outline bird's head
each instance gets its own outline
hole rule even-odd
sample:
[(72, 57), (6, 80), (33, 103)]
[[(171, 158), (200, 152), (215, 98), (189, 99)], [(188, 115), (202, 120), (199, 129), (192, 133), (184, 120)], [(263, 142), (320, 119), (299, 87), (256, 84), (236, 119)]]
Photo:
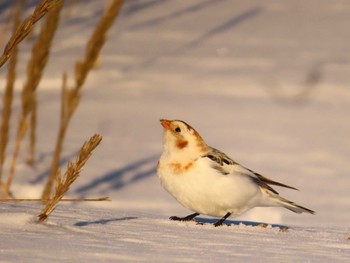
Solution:
[(169, 120), (161, 119), (160, 122), (164, 129), (164, 138), (163, 140), (164, 150), (171, 154), (191, 155), (191, 157), (205, 153), (208, 149), (208, 147), (202, 138), (198, 133), (198, 132), (185, 122), (180, 120)]

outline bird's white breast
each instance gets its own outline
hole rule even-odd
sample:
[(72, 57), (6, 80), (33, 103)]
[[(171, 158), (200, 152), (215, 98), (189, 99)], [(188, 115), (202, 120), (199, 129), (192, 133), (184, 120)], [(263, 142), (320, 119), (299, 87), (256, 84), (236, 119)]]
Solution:
[(162, 186), (179, 202), (185, 207), (195, 212), (212, 216), (221, 217), (230, 212), (237, 215), (257, 205), (261, 197), (261, 193), (260, 188), (247, 177), (233, 171), (226, 175), (211, 167), (212, 161), (208, 158), (200, 158), (192, 162), (172, 162), (165, 158), (161, 158), (158, 167), (158, 174)]

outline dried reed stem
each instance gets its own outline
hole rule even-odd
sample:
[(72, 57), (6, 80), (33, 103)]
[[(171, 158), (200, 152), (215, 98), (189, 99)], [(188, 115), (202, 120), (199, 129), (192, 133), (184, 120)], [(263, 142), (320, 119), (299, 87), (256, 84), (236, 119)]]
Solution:
[(59, 166), (59, 162), (62, 146), (68, 125), (72, 116), (76, 109), (80, 101), (81, 95), (81, 89), (85, 81), (88, 74), (93, 67), (106, 39), (106, 35), (108, 30), (117, 16), (123, 4), (123, 0), (114, 0), (109, 7), (105, 11), (95, 29), (87, 44), (85, 55), (83, 61), (79, 61), (76, 63), (75, 74), (75, 86), (69, 90), (63, 89), (61, 115), (61, 120), (58, 137), (57, 138), (55, 151), (52, 163), (50, 175), (42, 196), (43, 199), (49, 199), (54, 182)]
[(28, 125), (26, 121), (21, 119), (19, 128), (17, 131), (16, 142), (15, 146), (15, 150), (12, 158), (10, 170), (10, 173), (4, 188), (3, 197), (4, 199), (8, 198), (13, 177), (15, 172), (15, 168), (18, 155), (20, 151), (20, 143), (22, 140), (27, 130)]
[[(43, 1), (40, 5), (46, 4), (46, 8), (52, 7), (48, 10), (55, 8), (51, 14), (51, 18), (44, 24), (41, 36), (39, 37), (38, 42), (34, 45), (31, 59), (30, 59), (27, 70), (27, 80), (23, 88), (22, 95), (22, 109), (17, 130), (16, 145), (11, 164), (10, 172), (3, 194), (4, 198), (7, 198), (9, 193), (12, 180), (14, 176), (16, 163), (20, 150), (22, 141), (26, 133), (28, 126), (28, 115), (32, 112), (34, 97), (35, 99), (34, 93), (41, 77), (42, 71), (47, 61), (49, 48), (53, 37), (53, 32), (51, 32), (58, 22), (56, 16), (58, 16), (55, 11), (60, 10), (64, 1), (56, 1)], [(22, 24), (19, 29), (21, 30)]]
[[(99, 198), (64, 198), (59, 201), (61, 202), (89, 202), (110, 201), (112, 200), (107, 197), (103, 197)], [(22, 199), (16, 198), (18, 199), (0, 199), (0, 202), (45, 202), (45, 203), (50, 201), (52, 200), (34, 199)]]
[(38, 21), (50, 10), (60, 3), (64, 1), (62, 0), (42, 0), (36, 7), (32, 15), (24, 20), (17, 30), (12, 36), (8, 42), (5, 48), (1, 57), (0, 58), (0, 67), (2, 67), (5, 62), (9, 59), (12, 54), (15, 47), (28, 35), (32, 28), (34, 24)]
[(30, 120), (29, 141), (28, 155), (27, 164), (34, 166), (35, 160), (35, 150), (36, 138), (36, 134), (37, 114), (37, 100), (36, 96), (34, 96), (32, 102), (32, 112), (30, 118)]
[[(16, 73), (17, 57), (18, 49), (14, 47), (12, 59), (10, 59), (7, 76), (7, 82), (3, 99), (3, 103), (2, 120), (0, 130), (0, 194), (2, 189), (2, 181), (3, 165), (5, 160), (7, 144), (8, 144), (9, 131), (10, 119), (12, 111), (13, 91), (16, 78)], [(20, 23), (20, 16), (21, 10), (20, 6), (17, 6), (15, 12), (14, 17), (14, 21), (13, 32), (15, 32), (18, 27)]]
[(96, 27), (88, 43), (86, 48), (85, 57), (83, 61), (78, 61), (76, 65), (75, 77), (77, 90), (79, 91), (80, 88), (83, 84), (86, 78), (88, 73), (93, 67), (101, 49), (106, 40), (107, 34), (108, 29), (110, 28), (118, 14), (121, 8), (124, 1), (122, 0), (114, 0), (104, 13)]
[(60, 156), (62, 149), (63, 143), (70, 118), (67, 117), (66, 108), (67, 108), (66, 104), (69, 103), (73, 103), (73, 101), (69, 101), (67, 97), (67, 78), (66, 74), (63, 74), (62, 94), (61, 101), (61, 106), (60, 125), (53, 157), (51, 167), (49, 179), (45, 188), (42, 195), (42, 199), (49, 199), (51, 194), (51, 190), (54, 182), (55, 177), (59, 168), (59, 164)]
[(23, 89), (27, 91), (23, 93), (29, 97), (25, 98), (22, 98), (25, 103), (28, 103), (27, 114), (31, 114), (30, 131), (30, 137), (29, 152), (28, 163), (32, 165), (35, 160), (35, 153), (36, 131), (36, 111), (37, 107), (36, 90), (39, 84), (43, 72), (48, 60), (51, 46), (59, 21), (60, 13), (63, 5), (63, 1), (62, 1), (57, 3), (57, 5), (53, 9), (48, 12), (47, 17), (40, 31), (38, 39), (34, 45), (32, 51), (32, 55), (28, 63), (27, 70), (27, 80), (25, 84)]
[(52, 212), (63, 197), (69, 189), (70, 186), (78, 177), (82, 168), (90, 157), (94, 149), (98, 146), (102, 139), (101, 135), (95, 135), (90, 138), (90, 140), (84, 143), (76, 160), (74, 163), (68, 163), (67, 170), (62, 179), (60, 171), (57, 171), (55, 192), (53, 196), (46, 204), (44, 208), (39, 216), (39, 222), (43, 222), (47, 220), (48, 217)]

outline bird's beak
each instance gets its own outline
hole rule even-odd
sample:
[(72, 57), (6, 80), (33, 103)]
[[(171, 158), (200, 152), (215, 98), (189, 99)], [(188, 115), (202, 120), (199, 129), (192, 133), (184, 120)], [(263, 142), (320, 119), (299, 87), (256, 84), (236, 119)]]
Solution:
[(169, 130), (170, 128), (170, 121), (169, 120), (161, 119), (160, 121), (162, 126), (163, 126), (165, 130)]

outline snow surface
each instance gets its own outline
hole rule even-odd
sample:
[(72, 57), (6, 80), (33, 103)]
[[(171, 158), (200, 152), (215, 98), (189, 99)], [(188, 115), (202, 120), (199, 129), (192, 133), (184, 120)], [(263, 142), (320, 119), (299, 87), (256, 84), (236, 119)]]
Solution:
[[(104, 138), (69, 193), (70, 197), (91, 197), (109, 196), (113, 201), (108, 203), (62, 204), (56, 209), (46, 224), (35, 224), (35, 217), (40, 213), (41, 205), (0, 203), (0, 262), (201, 262), (205, 261), (254, 262), (348, 262), (350, 257), (349, 224), (350, 179), (349, 175), (350, 127), (349, 117), (350, 109), (350, 66), (349, 49), (350, 5), (348, 1), (300, 1), (168, 0), (128, 0), (111, 31), (101, 56), (99, 68), (90, 74), (83, 89), (83, 98), (70, 124), (64, 147), (62, 168), (68, 160), (73, 160), (82, 143), (95, 133), (100, 133)], [(174, 222), (167, 219), (173, 215), (183, 216), (192, 213), (183, 208), (160, 187), (156, 173), (156, 164), (162, 149), (162, 131), (159, 118), (183, 119), (197, 129), (209, 145), (222, 150), (238, 162), (275, 180), (294, 186), (300, 190), (276, 189), (285, 197), (316, 211), (316, 215), (298, 215), (281, 208), (256, 208), (241, 216), (227, 221), (232, 226), (212, 227), (214, 219), (201, 216), (198, 221), (205, 224)], [(48, 174), (58, 126), (61, 79), (63, 71), (68, 72), (71, 81), (75, 61), (83, 55), (86, 41), (108, 1), (77, 1), (77, 6), (65, 9), (46, 72), (38, 90), (39, 107), (38, 158), (36, 166), (32, 169), (25, 164), (26, 152), (22, 151), (13, 184), (13, 191), (18, 198), (39, 197)], [(24, 41), (22, 45), (11, 135), (15, 136), (21, 86), (24, 81), (26, 64), (33, 41)], [(1, 3), (0, 24), (5, 23), (11, 0)], [(0, 73), (0, 85), (4, 88), (6, 70), (5, 66)], [(37, 1), (27, 1), (29, 14)], [(279, 226), (289, 226), (288, 232), (280, 231)], [(258, 227), (261, 222), (271, 224), (266, 228)], [(10, 143), (7, 156), (12, 153), (14, 145)], [(5, 165), (6, 176), (10, 161), (9, 157)]]

